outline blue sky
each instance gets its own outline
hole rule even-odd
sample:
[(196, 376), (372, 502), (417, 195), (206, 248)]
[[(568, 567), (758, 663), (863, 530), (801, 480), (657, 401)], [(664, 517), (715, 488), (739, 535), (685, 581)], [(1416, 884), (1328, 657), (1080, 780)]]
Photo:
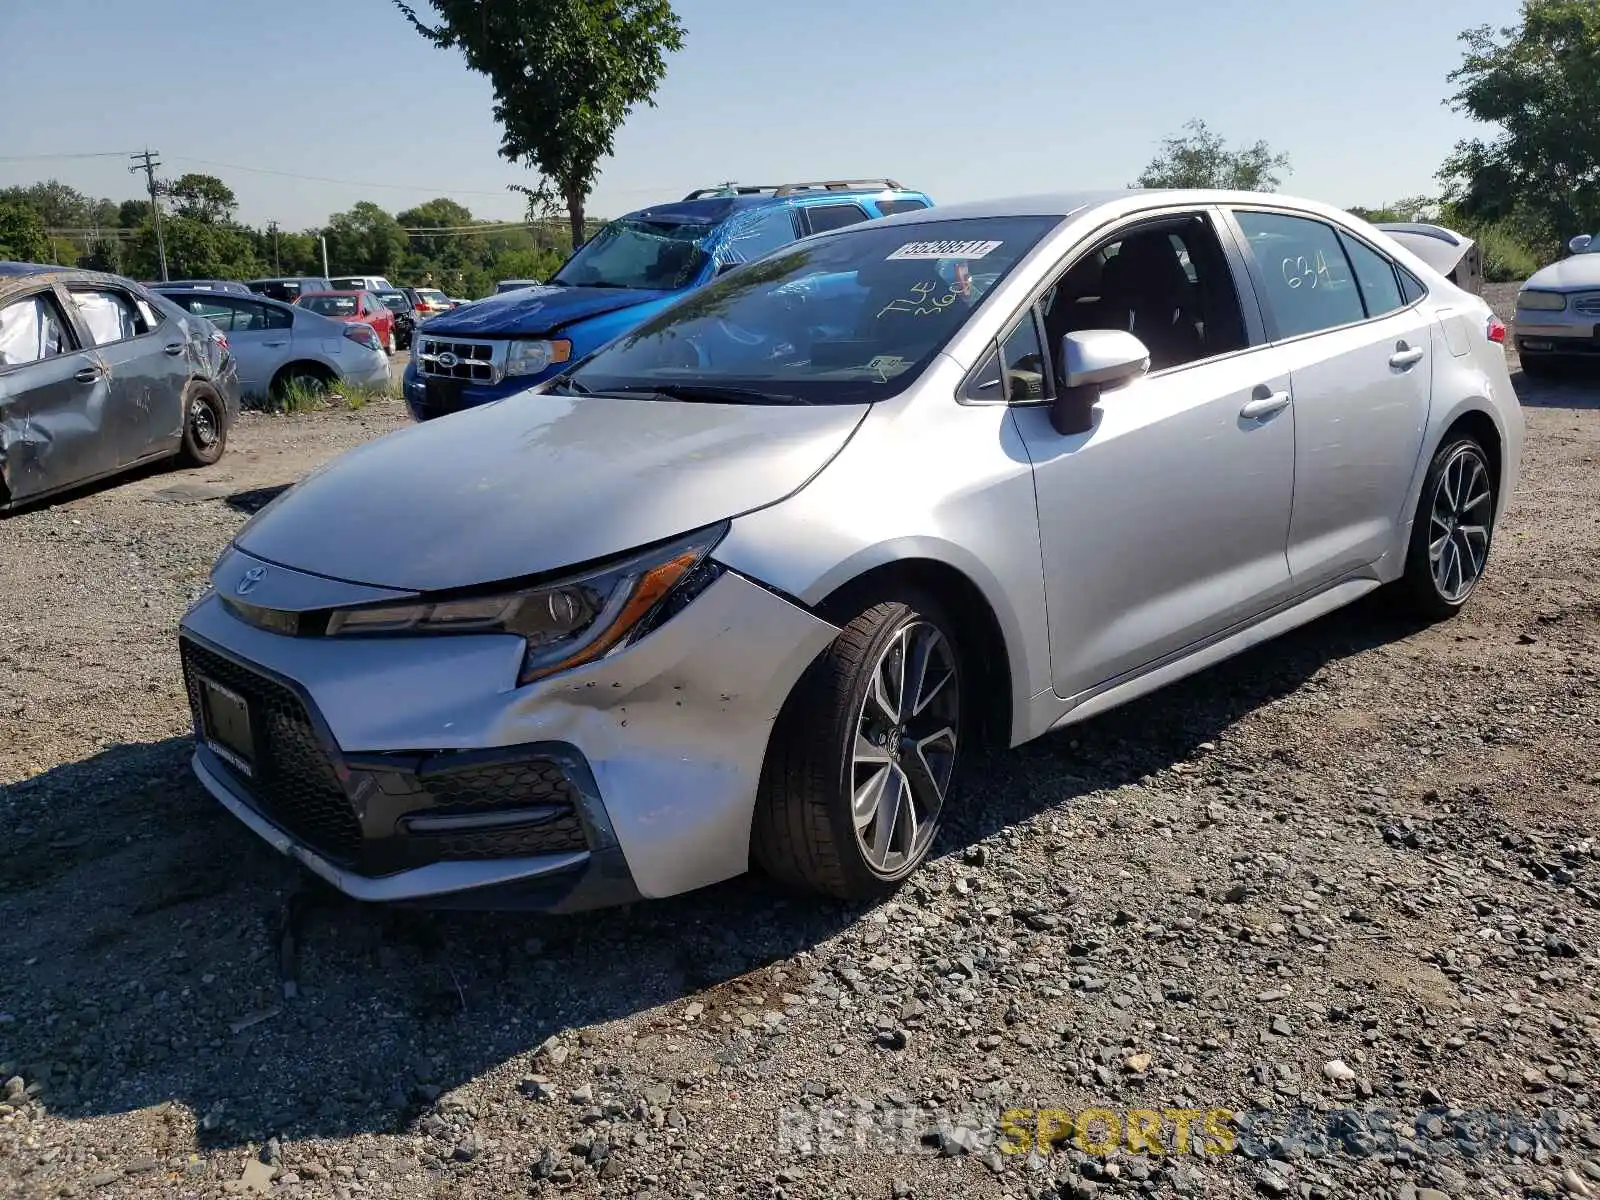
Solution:
[[(638, 111), (620, 133), (590, 211), (613, 215), (728, 178), (746, 182), (886, 174), (950, 202), (996, 195), (1128, 184), (1168, 135), (1196, 116), (1235, 143), (1264, 138), (1294, 160), (1283, 190), (1341, 204), (1372, 203), (1434, 189), (1433, 171), (1457, 139), (1475, 128), (1443, 106), (1447, 73), (1460, 63), (1459, 30), (1516, 20), (1514, 0), (1339, 0), (1232, 0), (1227, 7), (1179, 0), (1087, 4), (1057, 0), (790, 0), (675, 0), (689, 33), (685, 52), (673, 57), (655, 109)], [(169, 174), (202, 170), (222, 176), (239, 195), (243, 219), (306, 228), (364, 198), (394, 209), (449, 193), (482, 217), (518, 218), (523, 208), (505, 184), (532, 181), (526, 170), (499, 160), (489, 85), (458, 57), (425, 44), (387, 0), (48, 0), (0, 0), (0, 76), (8, 85), (0, 153), (0, 186), (54, 176), (92, 194), (130, 197), (139, 185), (120, 158), (3, 162), (6, 157), (157, 148)], [(383, 188), (288, 178), (313, 175)]]

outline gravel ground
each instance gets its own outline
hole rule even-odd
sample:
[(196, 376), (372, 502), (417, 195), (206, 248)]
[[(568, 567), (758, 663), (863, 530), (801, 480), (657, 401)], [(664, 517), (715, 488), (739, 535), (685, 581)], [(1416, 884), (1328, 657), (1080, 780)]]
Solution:
[[(207, 799), (185, 770), (188, 726), (172, 629), (217, 552), (262, 499), (329, 456), (405, 422), (398, 404), (290, 418), (246, 417), (217, 468), (148, 474), (0, 521), (0, 817), (7, 830), (0, 884), (0, 1190), (19, 1196), (541, 1196), (944, 1197), (1177, 1195), (1406, 1198), (1600, 1195), (1600, 1126), (1597, 1122), (1600, 742), (1600, 379), (1533, 387), (1517, 375), (1529, 421), (1525, 471), (1483, 587), (1459, 620), (1422, 629), (1363, 604), (1085, 726), (980, 764), (940, 855), (894, 901), (869, 910), (795, 902), (746, 879), (676, 900), (564, 920), (379, 911), (303, 890), (293, 870)], [(1105, 1110), (1189, 1153), (1105, 1152), (1106, 1124), (1083, 1110)], [(1013, 1131), (1046, 1126), (1049, 1154), (997, 1129), (1010, 1108)]]

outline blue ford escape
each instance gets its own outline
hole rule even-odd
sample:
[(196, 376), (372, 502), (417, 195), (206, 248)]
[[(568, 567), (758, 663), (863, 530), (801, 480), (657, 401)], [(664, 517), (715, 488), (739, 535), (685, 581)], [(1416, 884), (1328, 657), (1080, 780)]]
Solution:
[(536, 384), (631, 329), (686, 293), (711, 281), (717, 275), (802, 237), (874, 218), (933, 206), (928, 196), (884, 179), (812, 182), (700, 189), (681, 201), (648, 207), (608, 223), (570, 257), (546, 284), (522, 288), (465, 305), (431, 319), (417, 331), (403, 386), (408, 407), (419, 421), (499, 399)]

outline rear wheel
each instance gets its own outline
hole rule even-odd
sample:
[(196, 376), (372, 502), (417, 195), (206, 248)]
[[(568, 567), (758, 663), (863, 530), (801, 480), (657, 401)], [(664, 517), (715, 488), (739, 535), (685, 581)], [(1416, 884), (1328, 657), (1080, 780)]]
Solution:
[(211, 465), (220, 459), (225, 449), (226, 441), (226, 410), (218, 393), (208, 384), (196, 381), (190, 383), (186, 393), (184, 430), (180, 453), (180, 458), (184, 465), (195, 467)]
[(1496, 484), (1489, 456), (1477, 439), (1457, 436), (1442, 446), (1431, 461), (1415, 514), (1405, 573), (1398, 588), (1416, 613), (1433, 620), (1449, 618), (1459, 612), (1475, 588), (1485, 568), (1493, 534), (1496, 502)]
[(903, 596), (872, 605), (850, 622), (803, 676), (779, 718), (765, 768), (753, 826), (752, 851), (756, 863), (777, 881), (848, 900), (874, 900), (890, 893), (925, 860), (935, 840), (956, 773), (961, 745), (963, 688), (962, 651), (949, 618), (931, 597)]

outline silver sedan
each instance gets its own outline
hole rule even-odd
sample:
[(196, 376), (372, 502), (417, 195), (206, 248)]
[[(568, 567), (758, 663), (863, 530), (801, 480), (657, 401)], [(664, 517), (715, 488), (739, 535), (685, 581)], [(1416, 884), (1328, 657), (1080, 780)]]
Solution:
[(180, 641), (197, 734), (194, 768), (213, 796), (273, 846), (359, 899), (571, 909), (698, 888), (758, 866), (780, 880), (825, 895), (868, 900), (889, 893), (928, 856), (975, 745), (1014, 746), (1127, 701), (1384, 587), (1427, 619), (1452, 617), (1476, 589), (1517, 474), (1523, 426), (1503, 355), (1504, 327), (1484, 305), (1363, 222), (1325, 205), (1240, 192), (1118, 192), (954, 206), (865, 223), (804, 240), (728, 274), (530, 392), (387, 436), (318, 471), (254, 518), (214, 567), (214, 589), (183, 618)]
[(245, 395), (272, 395), (291, 385), (317, 390), (340, 382), (375, 389), (385, 389), (391, 380), (388, 359), (372, 327), (344, 322), (259, 295), (238, 295), (208, 290), (165, 290), (162, 295), (188, 312), (206, 318), (226, 335), (237, 364), (241, 389)]
[(1524, 372), (1530, 375), (1544, 375), (1563, 360), (1580, 359), (1600, 362), (1600, 275), (1600, 241), (1590, 235), (1578, 235), (1569, 244), (1573, 256), (1537, 271), (1519, 290), (1515, 320), (1516, 342)]

